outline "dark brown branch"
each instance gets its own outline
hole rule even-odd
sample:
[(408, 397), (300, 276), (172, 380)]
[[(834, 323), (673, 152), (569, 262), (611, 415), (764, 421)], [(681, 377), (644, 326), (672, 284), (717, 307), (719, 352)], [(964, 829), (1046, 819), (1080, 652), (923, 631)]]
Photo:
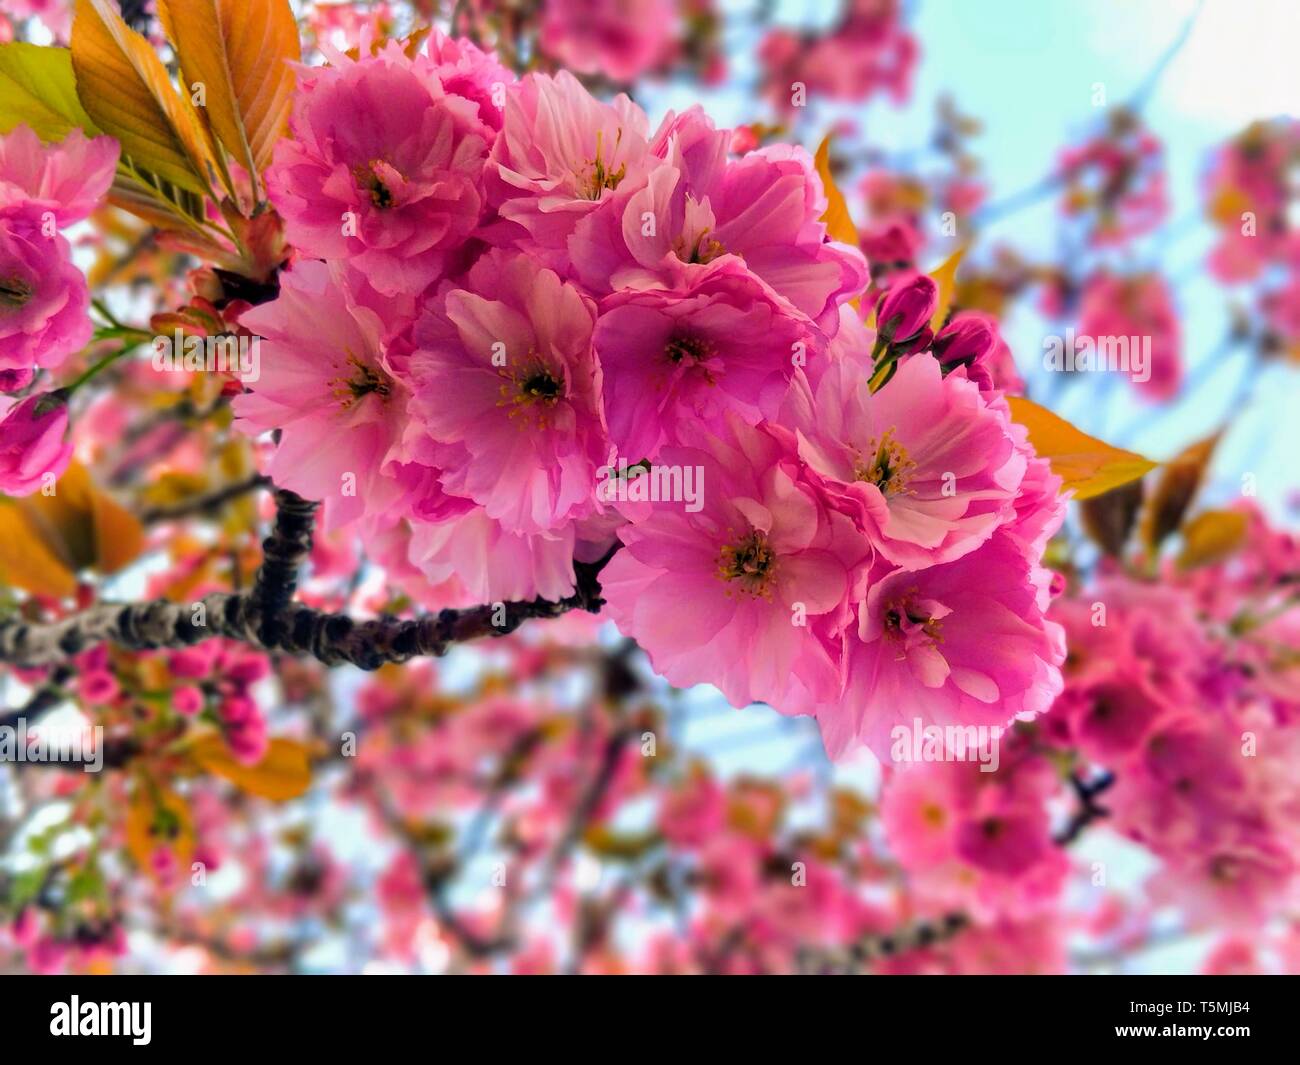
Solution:
[(0, 717), (0, 727), (15, 726), (20, 719), (24, 720), (29, 724), (34, 723), (48, 711), (54, 708), (65, 698), (64, 685), (72, 678), (74, 670), (67, 666), (62, 666), (52, 672), (45, 684), (36, 690), (24, 705)]
[(1066, 846), (1077, 840), (1084, 830), (1093, 823), (1108, 816), (1110, 811), (1098, 803), (1096, 798), (1114, 785), (1116, 777), (1108, 771), (1103, 773), (1091, 782), (1085, 780), (1076, 773), (1071, 775), (1070, 782), (1079, 802), (1078, 808), (1064, 827), (1053, 839), (1058, 846)]
[(213, 593), (191, 604), (160, 600), (130, 604), (100, 604), (59, 622), (33, 623), (18, 618), (0, 619), (0, 662), (23, 667), (55, 666), (104, 641), (132, 650), (184, 647), (220, 636), (267, 650), (312, 656), (329, 665), (346, 662), (368, 670), (422, 656), (442, 656), (455, 643), (506, 635), (530, 619), (558, 617), (574, 609), (597, 613), (602, 605), (598, 575), (618, 546), (594, 563), (575, 562), (575, 593), (559, 601), (540, 599), (446, 610), (414, 619), (381, 618), (365, 621), (292, 603), (299, 567), (309, 552), (316, 505), (286, 491), (276, 490), (277, 516), (273, 531), (264, 543), (264, 559), (250, 593)]
[(805, 948), (799, 952), (798, 961), (800, 972), (806, 974), (851, 974), (861, 972), (875, 962), (913, 950), (933, 947), (953, 937), (969, 926), (969, 919), (961, 912), (953, 912), (936, 921), (923, 921), (892, 933), (875, 933), (862, 936), (845, 948), (826, 950), (815, 948)]
[(205, 495), (197, 496), (172, 505), (152, 507), (140, 512), (140, 520), (147, 524), (213, 513), (225, 504), (271, 483), (263, 474), (257, 474), (225, 486)]

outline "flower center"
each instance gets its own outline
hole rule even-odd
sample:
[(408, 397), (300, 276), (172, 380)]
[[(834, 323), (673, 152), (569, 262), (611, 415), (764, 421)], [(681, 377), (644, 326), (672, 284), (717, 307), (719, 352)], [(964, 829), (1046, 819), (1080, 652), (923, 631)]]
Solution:
[(394, 206), (395, 201), (392, 193), (378, 173), (378, 161), (373, 161), (366, 166), (357, 168), (355, 174), (360, 188), (368, 194), (373, 205), (380, 210), (385, 210)]
[(870, 463), (864, 462), (860, 455), (854, 465), (854, 476), (859, 481), (875, 484), (885, 496), (901, 494), (905, 491), (908, 478), (917, 465), (894, 437), (895, 429), (889, 428), (878, 441), (872, 440), (867, 451), (875, 453)]
[(537, 428), (545, 428), (549, 421), (549, 413), (564, 396), (565, 378), (563, 371), (552, 368), (534, 352), (530, 352), (529, 358), (512, 372), (504, 369), (499, 371), (505, 382), (501, 385), (499, 406), (510, 405), (509, 418), (524, 415), (526, 420), (530, 414), (535, 417)]
[(34, 290), (33, 286), (18, 276), (14, 276), (7, 278), (0, 278), (0, 307), (9, 308), (22, 308), (32, 297)]
[(718, 575), (726, 582), (739, 584), (740, 588), (754, 598), (770, 598), (772, 581), (777, 567), (776, 555), (768, 542), (766, 534), (756, 530), (752, 530), (737, 541), (722, 548), (720, 553)]
[(942, 619), (933, 617), (915, 599), (916, 589), (910, 589), (903, 597), (890, 603), (884, 613), (883, 626), (886, 636), (897, 641), (910, 642), (913, 637), (919, 637), (923, 641), (942, 643)]
[(713, 345), (707, 341), (696, 337), (674, 336), (669, 338), (665, 344), (664, 353), (668, 360), (675, 365), (679, 365), (685, 361), (696, 363), (703, 361), (710, 357), (714, 351)]
[(681, 261), (688, 264), (707, 264), (726, 254), (726, 249), (720, 241), (710, 236), (708, 229), (704, 229), (692, 244), (686, 237), (680, 237), (674, 244), (674, 252)]
[(929, 826), (935, 828), (943, 827), (946, 821), (946, 816), (943, 807), (935, 803), (929, 803), (924, 806), (921, 812), (923, 821)]
[[(603, 159), (603, 131), (597, 131), (595, 158), (587, 163), (586, 167), (576, 175), (579, 182), (579, 191), (584, 199), (595, 201), (600, 200), (605, 190), (615, 190), (626, 175), (626, 163), (621, 164), (615, 171)], [(621, 127), (616, 136), (615, 153), (621, 140)]]
[(530, 399), (535, 399), (552, 405), (560, 396), (563, 386), (562, 378), (558, 379), (545, 369), (531, 375), (523, 381), (521, 388), (522, 394)]
[(385, 401), (391, 393), (391, 383), (381, 370), (371, 365), (364, 363), (354, 355), (350, 355), (348, 361), (353, 368), (352, 374), (347, 377), (339, 377), (332, 382), (332, 393), (339, 401), (341, 407), (345, 411), (368, 395), (375, 394)]

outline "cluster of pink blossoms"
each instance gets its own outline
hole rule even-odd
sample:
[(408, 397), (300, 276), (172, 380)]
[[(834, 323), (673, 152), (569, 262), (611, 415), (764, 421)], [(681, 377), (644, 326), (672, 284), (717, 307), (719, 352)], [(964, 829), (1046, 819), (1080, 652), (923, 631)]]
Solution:
[(1178, 393), (1184, 378), (1179, 317), (1169, 285), (1161, 274), (1154, 272), (1123, 275), (1099, 268), (1085, 280), (1080, 298), (1078, 334), (1092, 338), (1127, 337), (1132, 345), (1149, 339), (1149, 373), (1145, 380), (1133, 382), (1143, 398), (1153, 402), (1168, 402)]
[(830, 32), (816, 35), (795, 33), (787, 29), (772, 29), (765, 37), (759, 50), (767, 94), (784, 114), (803, 104), (794, 102), (799, 86), (821, 98), (860, 101), (879, 93), (887, 93), (896, 104), (906, 100), (920, 51), (919, 43), (905, 25), (899, 0), (849, 0), (839, 24)]
[(91, 340), (90, 297), (84, 276), (71, 260), (71, 246), (59, 231), (88, 217), (105, 195), (114, 175), (118, 154), (118, 144), (110, 137), (87, 138), (75, 129), (57, 146), (45, 147), (28, 126), (22, 124), (0, 138), (0, 491), (10, 495), (27, 495), (39, 489), (47, 475), (60, 476), (72, 456), (72, 446), (65, 441), (68, 419), (66, 406), (56, 398), (34, 393), (18, 400), (4, 394), (29, 390), (38, 371), (55, 370)]
[[(303, 72), (288, 139), (280, 144), (266, 183), (297, 253), (275, 300), (241, 316), (241, 324), (263, 337), (262, 377), (234, 405), (247, 432), (282, 431), (268, 471), (278, 484), (324, 502), (328, 528), (357, 523), (369, 551), (395, 578), (412, 577), (437, 606), (572, 594), (575, 561), (595, 561), (622, 545), (601, 576), (609, 614), (674, 684), (715, 683), (734, 705), (766, 700), (786, 712), (816, 714), (834, 754), (861, 739), (882, 750), (896, 717), (992, 725), (1045, 710), (1060, 689), (1061, 629), (1043, 618), (1050, 590), (1041, 550), (1062, 517), (1057, 480), (1028, 445), (986, 369), (999, 341), (986, 319), (964, 317), (933, 333), (938, 289), (924, 275), (897, 275), (876, 312), (882, 326), (874, 337), (855, 306), (870, 280), (861, 252), (826, 238), (824, 189), (805, 150), (780, 144), (732, 157), (732, 132), (717, 129), (699, 107), (668, 116), (656, 131), (626, 96), (604, 104), (566, 73), (514, 78), (475, 46), (436, 35), (414, 59), (395, 46)], [(700, 491), (688, 498), (658, 488), (694, 483)]]
[[(1060, 827), (1067, 811), (1062, 766), (1086, 784), (1105, 771), (1114, 781), (1100, 801), (1107, 825), (1160, 859), (1132, 916), (1144, 924), (1163, 907), (1176, 907), (1188, 929), (1258, 929), (1294, 908), (1300, 871), (1300, 793), (1292, 771), (1300, 742), (1300, 697), (1295, 682), (1300, 616), (1293, 589), (1300, 551), (1295, 537), (1271, 527), (1261, 513), (1243, 505), (1245, 541), (1228, 559), (1188, 571), (1167, 562), (1156, 578), (1140, 577), (1108, 562), (1097, 580), (1059, 597), (1051, 610), (1067, 631), (1070, 655), (1064, 670), (1066, 687), (1048, 714), (1003, 736), (997, 772), (985, 773), (973, 762), (934, 762), (888, 773), (882, 790), (881, 815), (890, 848), (908, 874), (919, 906), (956, 908), (981, 920), (1046, 913), (1060, 907), (1070, 871)], [(1107, 893), (1099, 891), (1095, 932), (1107, 935)]]

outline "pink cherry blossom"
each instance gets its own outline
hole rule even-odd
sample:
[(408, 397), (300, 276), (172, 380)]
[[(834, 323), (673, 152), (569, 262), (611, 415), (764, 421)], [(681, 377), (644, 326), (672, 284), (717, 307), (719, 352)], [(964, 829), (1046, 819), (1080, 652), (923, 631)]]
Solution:
[(1183, 379), (1182, 343), (1178, 315), (1168, 286), (1159, 274), (1152, 273), (1126, 277), (1100, 270), (1086, 281), (1081, 302), (1079, 336), (1128, 338), (1131, 351), (1133, 344), (1150, 342), (1149, 377), (1146, 381), (1133, 380), (1141, 398), (1155, 402), (1168, 400), (1177, 393)]
[(1026, 469), (1026, 457), (1016, 445), (1007, 413), (987, 403), (973, 383), (955, 375), (945, 377), (936, 359), (924, 353), (905, 359), (890, 382), (873, 395), (867, 385), (868, 371), (851, 359), (837, 360), (824, 374), (814, 395), (810, 388), (793, 388), (785, 404), (783, 421), (797, 434), (799, 452), (831, 493), (851, 511), (883, 555), (904, 568), (913, 569), (958, 558), (989, 538), (998, 526), (1010, 521)]
[(845, 605), (870, 550), (849, 519), (830, 508), (812, 483), (803, 476), (797, 457), (769, 432), (733, 423), (730, 441), (709, 441), (708, 450), (669, 447), (660, 451), (659, 464), (702, 471), (704, 488), (699, 510), (693, 513), (681, 502), (663, 501), (650, 505), (648, 515), (619, 530), (624, 546), (601, 575), (609, 615), (645, 648), (656, 670), (678, 686), (712, 682), (736, 706), (763, 699), (779, 707), (794, 698), (833, 699), (839, 688), (834, 633), (846, 621)]
[(85, 219), (99, 206), (113, 181), (119, 153), (118, 143), (109, 136), (86, 137), (80, 130), (73, 129), (58, 145), (43, 146), (34, 132), (27, 125), (19, 125), (6, 135), (0, 135), (0, 208), (19, 203), (28, 203), (39, 212), (49, 211), (59, 229)]
[(532, 73), (508, 88), (503, 129), (494, 144), (485, 177), (491, 201), (504, 221), (492, 238), (518, 242), (539, 254), (553, 269), (568, 271), (567, 240), (581, 219), (606, 205), (618, 191), (641, 187), (654, 160), (648, 158), (648, 118), (626, 95), (618, 95), (610, 105), (597, 101), (568, 70), (553, 77)]
[(578, 274), (593, 291), (602, 292), (623, 288), (676, 287), (701, 266), (731, 254), (739, 258), (750, 271), (830, 335), (835, 330), (840, 304), (862, 292), (868, 280), (865, 261), (856, 248), (826, 240), (824, 189), (806, 150), (787, 145), (773, 145), (729, 162), (724, 157), (730, 134), (715, 130), (702, 112), (693, 109), (680, 116), (670, 116), (654, 145), (664, 160), (648, 174), (645, 184), (633, 186), (612, 200), (616, 209), (589, 213), (576, 228), (569, 248)]
[(690, 275), (684, 290), (625, 290), (603, 300), (594, 340), (603, 369), (605, 411), (613, 446), (631, 462), (654, 457), (665, 442), (678, 442), (680, 427), (702, 424), (720, 429), (722, 413), (728, 410), (755, 424), (765, 411), (772, 414), (797, 366), (805, 364), (818, 341), (812, 324), (779, 301), (736, 260), (728, 257)]
[(385, 341), (411, 315), (411, 300), (381, 297), (348, 265), (301, 261), (280, 277), (280, 297), (243, 315), (243, 325), (261, 335), (260, 376), (233, 404), (241, 427), (252, 435), (280, 428), (282, 434), (267, 470), (279, 485), (324, 503), (328, 529), (395, 504), (401, 495), (397, 481), (383, 475), (384, 463), (405, 426), (406, 390), (387, 364)]
[(277, 143), (274, 163), (266, 175), (270, 198), (284, 219), (286, 237), (304, 253), (326, 259), (348, 259), (381, 293), (417, 293), (444, 272), (453, 253), (477, 226), (482, 208), (480, 173), (488, 149), (480, 99), (468, 99), (445, 90), (426, 56), (408, 59), (398, 44), (392, 41), (376, 55), (354, 60), (336, 53), (330, 66), (310, 68), (301, 74), (291, 124), (292, 136)]
[(514, 532), (536, 533), (554, 530), (597, 509), (594, 488), (596, 467), (606, 456), (606, 437), (600, 402), (601, 374), (590, 344), (595, 312), (592, 302), (525, 253), (495, 252), (477, 262), (464, 287), (444, 292), (417, 323), (409, 376), (414, 393), (411, 412), (438, 447), (443, 489), (483, 505), (488, 516)]
[(1047, 579), (1046, 573), (1025, 557), (1016, 542), (1000, 532), (977, 550), (951, 562), (916, 571), (874, 572), (855, 629), (845, 639), (846, 680), (843, 698), (815, 710), (828, 752), (835, 758), (859, 740), (884, 757), (893, 726), (917, 720), (924, 725), (1008, 725), (1014, 717), (1031, 717), (1047, 710), (1062, 688), (1060, 668), (1066, 654), (1062, 628), (1044, 617), (1037, 590)]
[(84, 276), (70, 261), (70, 246), (58, 233), (46, 232), (39, 206), (29, 202), (0, 208), (0, 387), (9, 392), (24, 387), (31, 379), (33, 368), (57, 369), (72, 354), (84, 347), (92, 337), (92, 324), (88, 314), (90, 299)]
[(67, 442), (68, 412), (66, 404), (46, 394), (38, 394), (19, 401), (0, 396), (0, 492), (13, 496), (29, 495), (61, 476), (71, 459), (73, 450), (71, 443)]
[(630, 82), (666, 59), (677, 32), (678, 10), (674, 0), (548, 0), (542, 11), (540, 43), (542, 48), (573, 70), (586, 74), (603, 74), (617, 82)]

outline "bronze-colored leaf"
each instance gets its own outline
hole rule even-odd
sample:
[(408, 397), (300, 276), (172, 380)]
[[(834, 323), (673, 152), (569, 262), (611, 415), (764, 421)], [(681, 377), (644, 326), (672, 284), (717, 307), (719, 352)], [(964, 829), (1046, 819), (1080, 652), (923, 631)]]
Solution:
[(137, 168), (168, 183), (201, 195), (207, 194), (217, 170), (208, 138), (188, 99), (179, 95), (149, 41), (128, 27), (109, 0), (77, 0), (71, 38), (71, 53), (78, 97), (86, 111), (99, 128), (119, 140), (123, 154)]
[(1142, 523), (1142, 538), (1147, 549), (1154, 553), (1168, 536), (1178, 529), (1204, 478), (1205, 472), (1222, 433), (1218, 432), (1193, 444), (1163, 466), (1144, 513)]
[(1080, 501), (1080, 514), (1083, 527), (1088, 536), (1109, 556), (1115, 558), (1121, 557), (1134, 527), (1143, 500), (1143, 481), (1139, 479), (1099, 495)]

